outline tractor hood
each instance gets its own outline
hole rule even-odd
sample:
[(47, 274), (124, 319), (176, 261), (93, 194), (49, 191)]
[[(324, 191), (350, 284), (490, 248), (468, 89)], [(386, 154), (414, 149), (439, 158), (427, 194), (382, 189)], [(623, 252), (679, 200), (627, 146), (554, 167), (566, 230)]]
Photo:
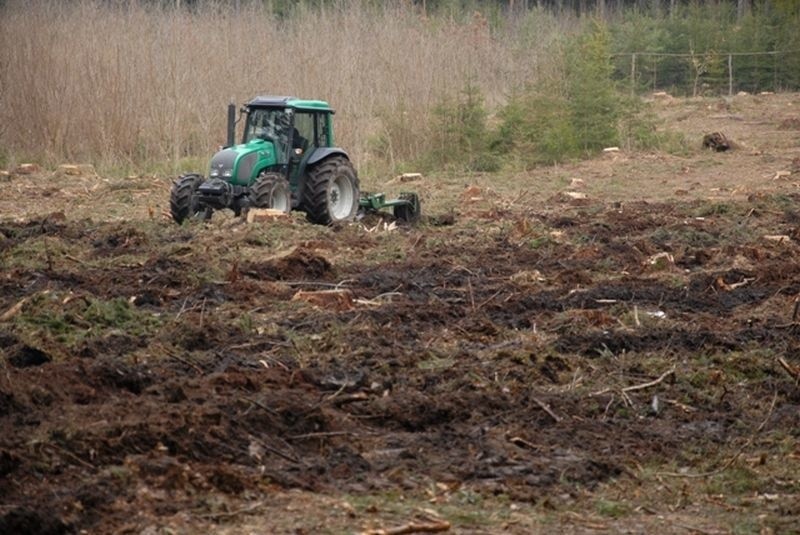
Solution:
[(218, 178), (230, 183), (238, 185), (249, 185), (262, 169), (275, 164), (276, 158), (273, 143), (260, 139), (255, 139), (244, 144), (236, 145), (221, 150), (212, 157), (210, 164), (209, 178)]

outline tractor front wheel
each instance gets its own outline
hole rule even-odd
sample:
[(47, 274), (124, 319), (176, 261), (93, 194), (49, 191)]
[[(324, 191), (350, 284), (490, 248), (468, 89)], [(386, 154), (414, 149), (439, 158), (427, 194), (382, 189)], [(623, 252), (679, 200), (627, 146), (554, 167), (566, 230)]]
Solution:
[(322, 161), (309, 170), (303, 194), (303, 205), (309, 221), (316, 224), (329, 225), (354, 219), (359, 206), (359, 182), (355, 169), (347, 158), (340, 156), (333, 156)]
[(269, 172), (262, 172), (257, 178), (250, 188), (250, 207), (275, 209), (287, 213), (291, 211), (291, 193), (289, 184), (285, 177), (279, 173)]
[(198, 204), (196, 196), (196, 192), (203, 181), (203, 177), (196, 174), (187, 174), (181, 176), (173, 185), (170, 196), (170, 211), (173, 218), (179, 225), (187, 218), (203, 213), (204, 218), (210, 217), (207, 210), (204, 211)]

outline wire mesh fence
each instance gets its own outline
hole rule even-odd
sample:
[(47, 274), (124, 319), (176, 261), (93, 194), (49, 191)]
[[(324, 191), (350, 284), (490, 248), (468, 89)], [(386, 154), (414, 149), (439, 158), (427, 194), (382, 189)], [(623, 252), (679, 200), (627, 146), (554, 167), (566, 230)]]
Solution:
[(670, 94), (688, 96), (711, 95), (732, 95), (741, 91), (754, 93), (765, 91), (792, 91), (800, 89), (800, 50), (751, 52), (711, 52), (678, 54), (670, 53), (637, 52), (616, 54), (612, 57), (616, 78), (628, 84), (632, 93), (652, 91), (666, 91)]

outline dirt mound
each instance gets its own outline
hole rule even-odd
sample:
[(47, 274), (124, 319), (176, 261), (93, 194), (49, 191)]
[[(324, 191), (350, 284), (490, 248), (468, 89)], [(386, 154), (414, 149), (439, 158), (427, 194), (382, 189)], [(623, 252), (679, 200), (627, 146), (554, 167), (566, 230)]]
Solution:
[(331, 277), (333, 269), (331, 264), (327, 259), (308, 249), (301, 247), (297, 247), (287, 254), (276, 257), (264, 262), (251, 262), (242, 265), (240, 269), (245, 275), (259, 280), (276, 281), (284, 281), (325, 279)]

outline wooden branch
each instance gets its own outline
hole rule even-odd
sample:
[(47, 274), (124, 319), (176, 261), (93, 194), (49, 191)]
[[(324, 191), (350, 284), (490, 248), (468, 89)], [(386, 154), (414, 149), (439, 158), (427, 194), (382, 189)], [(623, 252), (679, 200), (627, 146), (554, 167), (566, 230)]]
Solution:
[(0, 316), (0, 321), (4, 322), (8, 321), (21, 311), (24, 305), (28, 301), (28, 297), (25, 297), (12, 306), (1, 315)]
[(782, 357), (778, 357), (778, 362), (789, 375), (796, 381), (800, 381), (800, 368), (795, 367), (791, 365)]
[(254, 399), (242, 395), (242, 399), (262, 409), (271, 414), (276, 416), (280, 416), (280, 413), (274, 409), (271, 408)]
[(329, 431), (325, 432), (314, 432), (296, 435), (293, 435), (286, 438), (289, 440), (297, 440), (313, 438), (325, 438), (330, 437), (343, 436), (354, 435), (355, 433), (348, 431)]
[(178, 361), (191, 368), (201, 375), (205, 372), (197, 365), (182, 357), (175, 352), (165, 346), (160, 346), (163, 351), (170, 357)]
[(365, 392), (356, 392), (348, 395), (340, 396), (335, 399), (331, 400), (332, 404), (337, 407), (346, 404), (356, 402), (365, 401), (369, 399), (369, 395)]
[(362, 532), (362, 535), (403, 535), (417, 533), (431, 533), (449, 531), (451, 527), (450, 523), (446, 521), (437, 521), (424, 523), (416, 522), (412, 522), (393, 528), (384, 528), (373, 529)]
[(68, 450), (56, 444), (52, 443), (41, 443), (42, 447), (46, 447), (71, 459), (81, 465), (92, 470), (97, 470), (97, 467), (79, 457), (75, 454)]
[(290, 462), (297, 464), (302, 464), (300, 459), (286, 453), (274, 447), (267, 444), (261, 440), (257, 440), (259, 446), (261, 446), (265, 450), (274, 454)]
[(663, 373), (660, 377), (652, 381), (645, 383), (637, 385), (629, 386), (622, 389), (622, 392), (629, 392), (648, 388), (656, 385), (662, 382), (667, 377), (675, 373), (675, 367), (674, 367)]
[(543, 410), (556, 422), (560, 422), (563, 418), (559, 416), (552, 411), (549, 406), (535, 396), (532, 396), (531, 399)]
[(525, 448), (533, 450), (538, 450), (536, 445), (518, 436), (511, 436), (506, 439), (511, 443), (519, 447)]

